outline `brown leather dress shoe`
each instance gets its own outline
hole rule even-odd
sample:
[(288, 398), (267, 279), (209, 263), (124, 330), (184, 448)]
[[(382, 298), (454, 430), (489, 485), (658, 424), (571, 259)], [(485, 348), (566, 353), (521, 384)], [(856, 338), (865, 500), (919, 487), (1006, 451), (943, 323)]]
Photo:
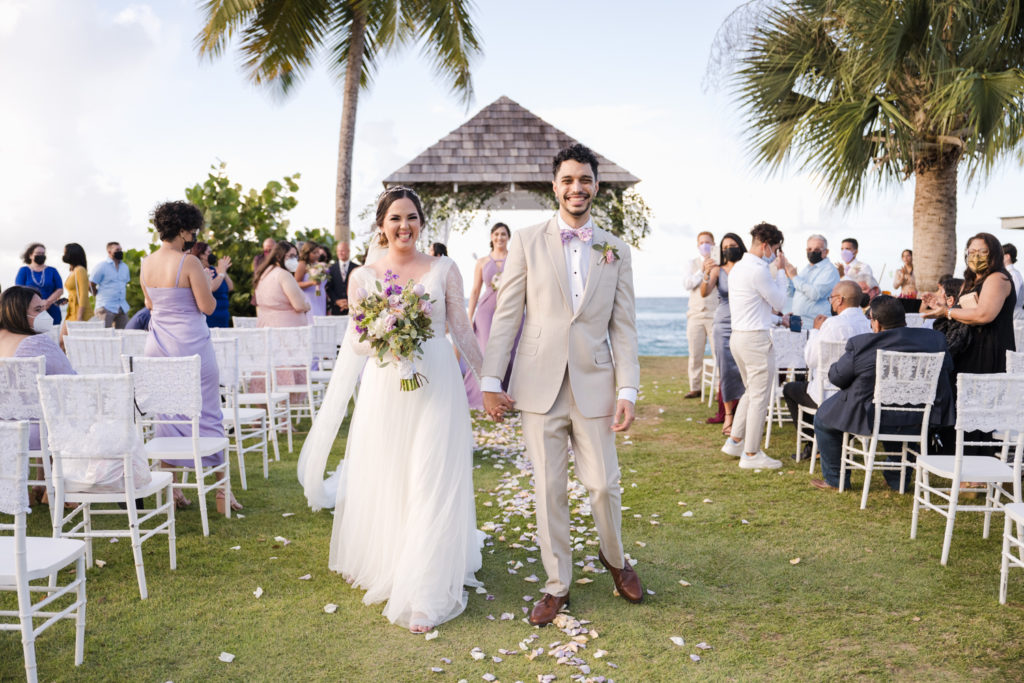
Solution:
[(684, 395), (684, 398), (687, 399), (697, 398), (697, 397), (701, 396), (701, 392), (698, 390), (693, 390)]
[(568, 593), (563, 596), (555, 596), (547, 594), (534, 606), (529, 616), (529, 623), (536, 626), (544, 626), (551, 623), (563, 606), (569, 607), (569, 595)]
[(832, 486), (823, 480), (821, 479), (812, 479), (809, 484), (813, 487), (821, 490), (838, 491), (838, 487)]
[(620, 595), (625, 599), (633, 603), (638, 603), (642, 602), (644, 595), (643, 587), (638, 575), (628, 561), (626, 561), (624, 567), (620, 569), (612, 567), (605, 558), (599, 549), (599, 560), (611, 574), (616, 588)]

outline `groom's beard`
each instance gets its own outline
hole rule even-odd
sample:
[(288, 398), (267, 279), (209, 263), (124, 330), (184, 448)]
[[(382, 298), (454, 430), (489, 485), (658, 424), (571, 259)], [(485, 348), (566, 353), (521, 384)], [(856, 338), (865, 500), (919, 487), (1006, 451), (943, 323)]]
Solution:
[(584, 201), (581, 208), (572, 208), (569, 203), (569, 198), (567, 195), (563, 195), (560, 199), (560, 205), (569, 215), (576, 216), (583, 216), (590, 212), (592, 202), (592, 198), (589, 194), (582, 197)]

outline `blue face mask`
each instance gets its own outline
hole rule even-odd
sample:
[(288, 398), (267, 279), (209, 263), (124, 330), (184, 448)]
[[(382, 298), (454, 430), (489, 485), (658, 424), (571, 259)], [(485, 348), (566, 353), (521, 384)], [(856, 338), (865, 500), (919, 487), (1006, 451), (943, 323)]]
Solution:
[(767, 257), (762, 257), (766, 262), (766, 263), (770, 265), (771, 264), (776, 260), (776, 255), (775, 253), (771, 253), (771, 255)]

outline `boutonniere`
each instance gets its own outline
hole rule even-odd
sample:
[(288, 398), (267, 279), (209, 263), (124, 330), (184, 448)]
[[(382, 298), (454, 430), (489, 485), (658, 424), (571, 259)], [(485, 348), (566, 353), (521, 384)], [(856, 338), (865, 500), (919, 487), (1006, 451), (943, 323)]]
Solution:
[(609, 264), (617, 261), (620, 257), (616, 247), (607, 243), (602, 243), (593, 245), (594, 250), (601, 252), (600, 262)]

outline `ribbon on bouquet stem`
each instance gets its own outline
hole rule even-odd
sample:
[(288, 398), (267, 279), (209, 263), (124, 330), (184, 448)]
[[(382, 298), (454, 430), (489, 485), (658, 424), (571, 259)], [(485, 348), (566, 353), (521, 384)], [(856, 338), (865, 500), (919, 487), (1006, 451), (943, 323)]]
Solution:
[(400, 376), (400, 385), (402, 391), (413, 391), (419, 388), (428, 381), (424, 375), (416, 371), (415, 362), (408, 359), (398, 359), (398, 368)]

